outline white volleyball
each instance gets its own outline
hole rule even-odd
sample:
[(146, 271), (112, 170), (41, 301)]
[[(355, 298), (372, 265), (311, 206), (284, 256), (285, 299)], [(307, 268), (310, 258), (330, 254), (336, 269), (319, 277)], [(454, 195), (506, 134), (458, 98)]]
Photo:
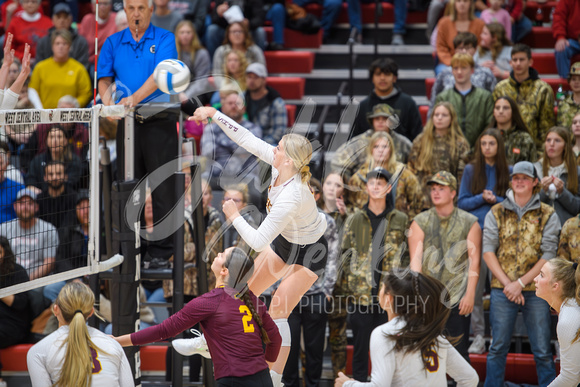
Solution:
[(190, 69), (181, 61), (173, 59), (168, 59), (159, 63), (156, 67), (154, 73), (154, 79), (157, 86), (161, 91), (167, 94), (177, 94), (184, 91), (188, 86), (190, 82)]

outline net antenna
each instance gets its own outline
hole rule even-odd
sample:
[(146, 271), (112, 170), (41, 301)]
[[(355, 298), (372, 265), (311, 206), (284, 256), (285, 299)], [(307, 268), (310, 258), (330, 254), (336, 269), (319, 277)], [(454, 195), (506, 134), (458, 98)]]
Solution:
[(118, 254), (104, 261), (100, 262), (99, 241), (100, 220), (99, 157), (99, 117), (124, 117), (126, 113), (125, 107), (121, 105), (108, 106), (96, 105), (91, 108), (77, 109), (41, 109), (7, 110), (0, 111), (0, 126), (9, 125), (34, 124), (83, 123), (89, 124), (89, 169), (90, 173), (89, 184), (90, 217), (86, 265), (60, 273), (52, 274), (23, 283), (0, 289), (0, 298), (48, 285), (54, 283), (93, 274), (111, 269), (123, 262), (123, 256)]

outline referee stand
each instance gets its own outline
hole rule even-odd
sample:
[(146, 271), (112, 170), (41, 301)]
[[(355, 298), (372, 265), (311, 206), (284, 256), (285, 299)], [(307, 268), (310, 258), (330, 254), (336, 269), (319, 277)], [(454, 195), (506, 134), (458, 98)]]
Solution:
[[(111, 305), (113, 320), (113, 335), (117, 336), (138, 331), (139, 310), (139, 285), (141, 280), (173, 280), (173, 303), (147, 303), (143, 305), (171, 306), (174, 313), (182, 309), (184, 304), (184, 282), (184, 203), (181, 199), (184, 193), (185, 175), (179, 171), (175, 171), (175, 214), (172, 226), (175, 231), (173, 235), (174, 240), (173, 269), (141, 269), (140, 242), (140, 222), (138, 217), (133, 225), (127, 224), (126, 214), (128, 210), (133, 213), (140, 213), (145, 203), (145, 186), (134, 179), (134, 121), (135, 111), (144, 110), (146, 115), (147, 107), (139, 106), (125, 117), (124, 147), (125, 153), (125, 171), (121, 171), (123, 180), (112, 182), (111, 187), (110, 203), (105, 200), (105, 208), (110, 205), (111, 227), (105, 230), (111, 234), (108, 255), (120, 251), (125, 258), (123, 263), (114, 269), (111, 284)], [(205, 251), (204, 226), (201, 198), (201, 169), (198, 163), (191, 166), (192, 185), (191, 196), (191, 203), (197, 203), (194, 213), (194, 241), (197, 251)], [(170, 343), (166, 342), (161, 344), (169, 347), (173, 357), (172, 378), (173, 382), (155, 382), (155, 385), (171, 385), (177, 387), (188, 385), (201, 385), (201, 383), (183, 383), (183, 357), (171, 349)], [(125, 347), (125, 352), (131, 366), (136, 386), (142, 385), (139, 347)], [(203, 254), (197, 254), (197, 260), (199, 295), (208, 292), (207, 268), (203, 260)], [(215, 385), (212, 361), (203, 357), (203, 385), (211, 387)], [(183, 116), (179, 110), (179, 105), (166, 105), (163, 113), (172, 112), (180, 115), (179, 127), (183, 129)], [(178, 154), (181, 154), (181, 133), (178, 142)], [(105, 225), (109, 212), (105, 209)], [(160, 103), (153, 106), (159, 111)]]

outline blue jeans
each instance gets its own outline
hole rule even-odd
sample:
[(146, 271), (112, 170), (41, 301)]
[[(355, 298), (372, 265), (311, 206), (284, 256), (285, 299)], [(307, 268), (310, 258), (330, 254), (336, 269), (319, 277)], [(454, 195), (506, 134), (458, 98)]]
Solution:
[[(403, 35), (407, 32), (405, 28), (407, 16), (407, 0), (388, 0), (386, 1), (394, 5), (394, 24), (393, 33)], [(362, 31), (360, 2), (367, 4), (372, 4), (375, 0), (347, 0), (348, 6), (349, 20), (352, 27), (356, 27), (359, 31)], [(354, 14), (358, 8), (358, 15)], [(355, 24), (354, 20), (358, 20), (358, 24)], [(358, 17), (358, 19), (354, 18)]]
[(502, 289), (495, 288), (491, 289), (491, 298), (490, 321), (493, 339), (488, 353), (485, 387), (503, 386), (505, 373), (506, 360), (518, 311), (522, 309), (524, 321), (528, 332), (528, 336), (536, 365), (538, 381), (541, 387), (549, 385), (555, 379), (556, 375), (550, 343), (550, 335), (551, 321), (549, 307), (546, 301), (537, 297), (533, 291), (524, 291), (525, 304), (521, 306), (508, 300)]
[(275, 3), (268, 11), (266, 15), (266, 20), (271, 21), (273, 28), (273, 41), (281, 45), (284, 45), (284, 32), (286, 17), (286, 10), (283, 4), (279, 3)]
[(528, 34), (532, 31), (533, 26), (531, 20), (524, 15), (520, 20), (515, 22), (512, 26), (512, 41), (515, 43), (519, 42)]
[(569, 45), (564, 51), (555, 51), (555, 57), (557, 69), (559, 74), (561, 78), (568, 78), (570, 68), (571, 64), (571, 60), (573, 56), (580, 53), (580, 43), (576, 40), (572, 39), (568, 39)]
[(65, 285), (67, 281), (61, 281), (48, 285), (44, 286), (43, 292), (44, 296), (49, 299), (53, 302), (55, 302), (56, 298), (57, 298), (60, 291)]
[[(321, 20), (321, 26), (324, 33), (324, 37), (327, 37), (329, 33), (331, 28), (335, 22), (338, 16), (342, 6), (342, 0), (314, 0), (316, 1), (308, 0), (294, 0), (293, 3), (303, 8), (306, 4), (313, 3), (322, 4), (323, 10)], [(360, 4), (359, 6), (359, 15), (360, 13)]]
[(434, 71), (436, 76), (441, 72), (444, 70), (449, 69), (451, 69), (451, 67), (444, 64), (445, 63), (440, 63), (438, 64), (437, 64)]

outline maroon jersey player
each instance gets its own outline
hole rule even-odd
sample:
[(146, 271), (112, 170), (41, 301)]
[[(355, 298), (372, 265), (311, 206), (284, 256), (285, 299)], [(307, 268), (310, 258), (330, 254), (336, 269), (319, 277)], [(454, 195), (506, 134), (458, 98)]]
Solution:
[[(141, 345), (170, 338), (200, 322), (214, 363), (214, 374), (219, 386), (236, 381), (236, 385), (259, 386), (272, 386), (267, 362), (274, 362), (278, 355), (282, 340), (276, 325), (268, 314), (265, 305), (248, 289), (247, 282), (253, 272), (253, 261), (240, 248), (230, 248), (216, 257), (211, 267), (216, 277), (216, 288), (186, 304), (184, 308), (160, 324), (137, 332), (115, 338), (122, 346)], [(266, 344), (264, 352), (262, 343)]]

